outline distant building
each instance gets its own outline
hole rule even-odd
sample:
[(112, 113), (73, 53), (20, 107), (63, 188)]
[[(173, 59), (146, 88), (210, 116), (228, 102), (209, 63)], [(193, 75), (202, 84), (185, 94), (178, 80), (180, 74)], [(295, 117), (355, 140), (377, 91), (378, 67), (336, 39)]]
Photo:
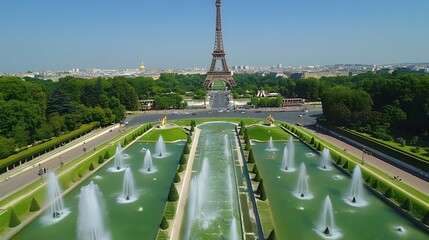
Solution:
[(152, 109), (154, 105), (154, 102), (156, 102), (152, 99), (146, 99), (144, 100), (139, 100), (140, 105), (141, 103), (142, 109)]
[(144, 72), (145, 70), (145, 66), (143, 62), (142, 62), (139, 68), (140, 70), (140, 71)]
[(305, 99), (301, 98), (284, 98), (282, 101), (282, 103), (283, 107), (294, 106), (300, 106), (304, 105), (305, 101)]
[(306, 79), (305, 78), (306, 76), (304, 72), (301, 72), (297, 73), (293, 73), (288, 77), (294, 80)]

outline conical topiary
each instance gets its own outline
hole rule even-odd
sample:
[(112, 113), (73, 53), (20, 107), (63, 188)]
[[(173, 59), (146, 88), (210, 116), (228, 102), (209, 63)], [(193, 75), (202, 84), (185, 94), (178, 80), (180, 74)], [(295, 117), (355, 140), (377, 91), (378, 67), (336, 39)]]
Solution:
[(187, 163), (187, 160), (183, 152), (181, 155), (181, 157), (179, 163), (182, 164), (182, 165)]
[(194, 132), (194, 127), (195, 126), (191, 125), (190, 132)]
[(190, 152), (190, 150), (188, 144), (185, 144), (183, 152), (185, 154), (189, 154)]
[(390, 188), (386, 191), (385, 196), (385, 197), (389, 198), (393, 198), (394, 197), (394, 193), (392, 188)]
[(35, 212), (40, 210), (40, 206), (35, 198), (33, 197), (31, 201), (30, 207), (29, 210), (31, 212)]
[(254, 155), (253, 154), (253, 150), (251, 149), (249, 150), (248, 163), (255, 163)]
[(89, 167), (89, 171), (93, 171), (95, 168), (93, 164), (94, 163), (90, 163)]
[(176, 172), (173, 182), (175, 183), (179, 183), (181, 180), (180, 176), (179, 176), (178, 172)]
[(192, 143), (192, 139), (190, 135), (188, 135), (187, 138), (187, 144), (191, 144)]
[(405, 210), (407, 211), (411, 211), (412, 206), (411, 202), (409, 198), (407, 198), (407, 200), (403, 203), (401, 207)]
[(318, 151), (322, 151), (322, 147), (323, 147), (321, 143), (319, 142), (317, 149)]
[(314, 137), (312, 137), (309, 144), (312, 145), (313, 145), (315, 140), (314, 141)]
[(165, 230), (169, 228), (169, 224), (165, 216), (166, 215), (164, 215), (160, 224), (160, 228), (163, 230)]
[(174, 183), (172, 181), (170, 188), (170, 190), (168, 196), (168, 201), (173, 202), (177, 201), (179, 199), (179, 195), (176, 188)]
[(374, 179), (372, 186), (374, 189), (378, 189), (379, 187), (379, 180), (378, 179)]
[(257, 174), (258, 172), (258, 168), (256, 164), (255, 164), (252, 170), (252, 173)]
[(270, 233), (267, 239), (268, 240), (276, 240), (276, 238), (275, 229), (273, 229)]
[(177, 171), (179, 172), (179, 173), (184, 171), (185, 168), (184, 165), (180, 164)]
[(10, 215), (9, 223), (9, 227), (11, 227), (12, 228), (17, 226), (21, 224), (21, 222), (17, 216), (14, 210), (15, 209), (12, 209)]
[(259, 172), (258, 173), (257, 172), (252, 180), (256, 182), (260, 182), (261, 178)]
[(110, 157), (110, 155), (108, 151), (106, 151), (104, 155), (104, 159), (109, 159)]
[(422, 219), (422, 222), (427, 225), (429, 225), (429, 213), (428, 211)]
[(100, 154), (99, 156), (98, 163), (100, 164), (104, 163), (104, 159)]
[(259, 199), (263, 201), (265, 201), (267, 198), (263, 183), (263, 179), (261, 179), (259, 184), (258, 187), (257, 192), (259, 195)]
[(348, 161), (346, 160), (343, 166), (344, 169), (348, 169), (349, 165)]

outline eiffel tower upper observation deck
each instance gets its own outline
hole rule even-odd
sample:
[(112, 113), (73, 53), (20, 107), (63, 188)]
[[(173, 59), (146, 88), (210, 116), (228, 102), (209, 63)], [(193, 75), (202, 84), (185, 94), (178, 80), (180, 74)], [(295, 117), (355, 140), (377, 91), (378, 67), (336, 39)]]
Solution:
[[(216, 0), (216, 26), (215, 39), (214, 50), (212, 54), (213, 57), (209, 71), (207, 72), (207, 76), (204, 82), (204, 87), (209, 88), (212, 84), (214, 80), (221, 80), (227, 83), (230, 87), (234, 87), (236, 84), (232, 76), (232, 74), (229, 70), (226, 61), (223, 43), (222, 33), (221, 12), (221, 0)], [(216, 69), (216, 63), (218, 60), (221, 61), (221, 65), (220, 69)]]

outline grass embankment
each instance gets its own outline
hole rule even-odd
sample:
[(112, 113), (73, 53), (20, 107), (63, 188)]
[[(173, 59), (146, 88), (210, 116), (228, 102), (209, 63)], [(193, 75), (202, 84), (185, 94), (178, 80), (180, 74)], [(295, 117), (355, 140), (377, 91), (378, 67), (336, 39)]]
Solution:
[[(121, 142), (122, 146), (125, 146), (138, 136), (144, 133), (146, 131), (147, 124), (139, 127), (131, 127), (125, 132), (110, 141), (99, 146), (96, 151), (90, 151), (78, 158), (66, 164), (55, 171), (58, 177), (62, 189), (66, 191), (70, 191), (82, 181), (91, 175), (89, 172), (94, 173), (101, 166), (107, 163), (109, 159), (108, 159), (103, 163), (99, 163), (99, 156), (105, 157), (107, 151), (111, 160), (118, 142)], [(22, 221), (37, 213), (30, 213), (29, 210), (30, 204), (33, 197), (37, 200), (40, 206), (46, 205), (45, 201), (46, 189), (45, 181), (39, 179), (20, 190), (16, 193), (1, 201), (0, 204), (1, 208), (8, 209), (4, 213), (0, 215), (0, 235), (5, 235), (3, 234), (12, 229), (8, 227), (11, 208), (14, 210), (20, 220)], [(92, 163), (96, 170), (90, 171), (89, 169), (90, 164)]]
[[(367, 185), (371, 187), (387, 198), (392, 202), (404, 209), (408, 213), (419, 221), (424, 221), (425, 216), (429, 216), (429, 196), (402, 182), (396, 180), (388, 174), (368, 164), (362, 165), (361, 166), (363, 177)], [(287, 129), (295, 134), (305, 142), (319, 151), (325, 147), (329, 149), (333, 160), (338, 166), (351, 173), (356, 165), (361, 164), (361, 159), (344, 151), (333, 144), (317, 137), (315, 135), (304, 128), (298, 126), (294, 126), (287, 124), (283, 124)], [(411, 204), (407, 204), (407, 202), (411, 202)]]
[(425, 149), (421, 147), (402, 145), (398, 143), (391, 141), (387, 141), (375, 138), (367, 134), (352, 130), (330, 126), (327, 126), (336, 132), (365, 145), (402, 161), (426, 172), (429, 172), (429, 148)]
[(285, 132), (280, 127), (276, 126), (277, 127), (261, 126), (252, 126), (247, 128), (247, 131), (250, 138), (253, 139), (260, 141), (268, 141), (271, 136), (273, 141), (283, 140), (287, 140), (287, 136), (285, 136)]

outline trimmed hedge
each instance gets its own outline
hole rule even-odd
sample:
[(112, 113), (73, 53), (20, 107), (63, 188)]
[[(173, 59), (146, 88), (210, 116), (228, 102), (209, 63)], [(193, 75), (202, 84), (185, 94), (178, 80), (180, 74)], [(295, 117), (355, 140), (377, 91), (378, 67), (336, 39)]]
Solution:
[(177, 171), (179, 172), (179, 173), (184, 171), (185, 168), (183, 164), (180, 164)]
[(188, 144), (185, 144), (185, 146), (183, 152), (185, 154), (189, 154), (190, 152), (190, 150)]
[(97, 127), (100, 126), (100, 122), (94, 122), (90, 124), (84, 124), (78, 129), (58, 137), (52, 140), (36, 145), (4, 159), (0, 160), (0, 169), (4, 169), (8, 166), (10, 166), (23, 160), (38, 156), (38, 155), (43, 153), (48, 150), (58, 146), (58, 147), (63, 143), (73, 139), (87, 132), (88, 132)]
[(179, 183), (181, 180), (180, 176), (179, 176), (178, 172), (176, 172), (173, 182), (175, 183)]
[(105, 160), (104, 160), (103, 156), (99, 155), (98, 163), (100, 164), (104, 163)]

